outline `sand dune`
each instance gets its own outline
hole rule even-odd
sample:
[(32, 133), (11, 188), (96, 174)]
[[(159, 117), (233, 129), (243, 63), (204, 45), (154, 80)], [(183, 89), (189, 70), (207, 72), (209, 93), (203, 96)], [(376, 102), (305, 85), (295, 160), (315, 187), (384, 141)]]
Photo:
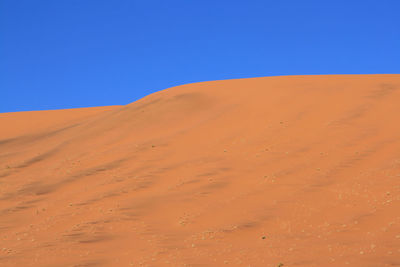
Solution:
[(400, 266), (400, 75), (336, 75), (332, 76), (304, 76), (276, 77), (206, 82), (175, 87), (153, 94), (126, 106), (0, 114), (0, 266), (293, 266)]

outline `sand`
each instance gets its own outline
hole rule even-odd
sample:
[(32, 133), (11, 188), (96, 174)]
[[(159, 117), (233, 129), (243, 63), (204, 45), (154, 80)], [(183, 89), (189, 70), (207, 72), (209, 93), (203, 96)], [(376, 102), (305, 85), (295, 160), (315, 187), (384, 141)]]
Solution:
[(400, 75), (334, 75), (273, 77), (207, 82), (180, 86), (161, 91), (125, 106), (0, 114), (0, 266), (285, 266), (400, 266)]

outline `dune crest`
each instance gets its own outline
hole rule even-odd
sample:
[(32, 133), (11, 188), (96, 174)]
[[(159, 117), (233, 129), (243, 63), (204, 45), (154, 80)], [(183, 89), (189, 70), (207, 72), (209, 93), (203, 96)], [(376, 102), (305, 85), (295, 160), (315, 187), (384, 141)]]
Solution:
[(256, 78), (208, 82), (179, 86), (155, 93), (128, 105), (80, 109), (0, 114), (0, 266), (281, 266), (400, 266), (400, 75), (323, 75)]

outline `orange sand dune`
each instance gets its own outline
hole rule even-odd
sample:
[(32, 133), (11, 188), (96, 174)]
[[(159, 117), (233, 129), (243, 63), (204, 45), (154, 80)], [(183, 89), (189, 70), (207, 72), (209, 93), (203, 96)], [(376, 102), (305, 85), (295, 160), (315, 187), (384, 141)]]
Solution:
[(400, 266), (400, 75), (338, 75), (334, 76), (291, 76), (207, 82), (176, 87), (153, 94), (127, 106), (0, 114), (0, 266), (285, 266)]

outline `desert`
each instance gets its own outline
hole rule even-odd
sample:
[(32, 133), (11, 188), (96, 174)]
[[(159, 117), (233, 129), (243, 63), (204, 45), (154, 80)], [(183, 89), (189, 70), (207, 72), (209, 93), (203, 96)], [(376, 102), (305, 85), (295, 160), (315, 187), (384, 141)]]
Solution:
[(304, 266), (400, 266), (400, 74), (376, 75), (331, 75), (285, 76), (213, 81), (182, 85), (157, 92), (125, 106), (5, 113), (0, 114), (0, 266), (246, 266), (259, 267)]

